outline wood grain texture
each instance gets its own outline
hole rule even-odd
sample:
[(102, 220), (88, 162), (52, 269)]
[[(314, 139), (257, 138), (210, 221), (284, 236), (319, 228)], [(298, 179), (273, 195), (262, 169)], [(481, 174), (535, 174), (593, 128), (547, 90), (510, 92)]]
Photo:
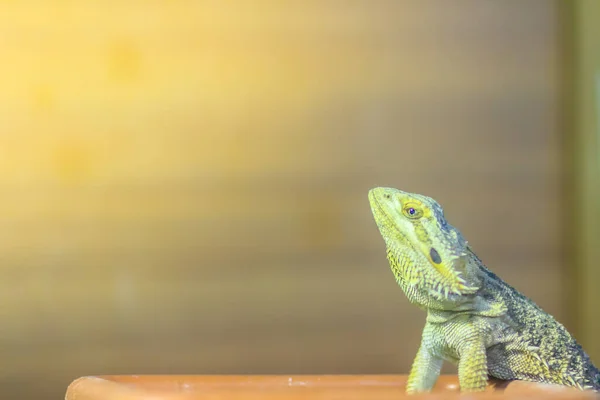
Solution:
[(91, 374), (161, 373), (406, 373), (418, 344), (424, 315), (408, 304), (388, 270), (383, 245), (371, 217), (366, 196), (368, 188), (384, 185), (434, 196), (489, 266), (557, 317), (564, 320), (560, 231), (557, 9), (554, 1), (445, 1), (285, 2), (263, 0), (231, 3), (206, 1), (4, 2), (0, 6), (0, 110), (0, 272), (0, 354), (0, 395), (24, 398), (60, 397), (73, 377)]

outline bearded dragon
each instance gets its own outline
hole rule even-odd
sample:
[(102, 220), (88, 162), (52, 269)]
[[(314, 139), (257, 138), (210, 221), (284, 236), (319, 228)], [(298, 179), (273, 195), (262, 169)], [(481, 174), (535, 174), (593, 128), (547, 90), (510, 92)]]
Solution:
[(486, 388), (488, 376), (503, 380), (520, 380), (562, 385), (582, 389), (600, 390), (600, 373), (583, 349), (564, 327), (532, 301), (505, 282), (487, 268), (472, 250), (459, 231), (447, 222), (441, 206), (431, 197), (380, 187), (370, 190), (368, 196), (373, 216), (386, 245), (388, 261), (397, 282), (406, 295), (409, 301), (427, 312), (426, 322), (420, 345), (410, 371), (406, 389), (407, 393), (424, 392), (431, 390), (439, 375), (444, 360), (457, 364), (460, 390), (465, 392), (482, 391)]

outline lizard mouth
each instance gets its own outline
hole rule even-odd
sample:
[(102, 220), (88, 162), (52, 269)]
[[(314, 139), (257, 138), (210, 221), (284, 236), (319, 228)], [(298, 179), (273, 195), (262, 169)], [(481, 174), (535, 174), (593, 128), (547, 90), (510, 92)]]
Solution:
[[(398, 227), (393, 219), (390, 215), (390, 211), (383, 206), (381, 201), (372, 189), (368, 195), (371, 206), (372, 212), (375, 218), (375, 221), (383, 237), (394, 236), (400, 243), (400, 245), (408, 248), (413, 252), (417, 253), (418, 251), (407, 237)], [(389, 234), (393, 233), (393, 235)]]
[(372, 212), (375, 218), (375, 222), (382, 233), (385, 231), (392, 230), (399, 235), (404, 239), (406, 239), (404, 234), (397, 228), (389, 214), (389, 211), (385, 209), (382, 205), (380, 200), (373, 191), (369, 191), (369, 197), (368, 195), (370, 203)]

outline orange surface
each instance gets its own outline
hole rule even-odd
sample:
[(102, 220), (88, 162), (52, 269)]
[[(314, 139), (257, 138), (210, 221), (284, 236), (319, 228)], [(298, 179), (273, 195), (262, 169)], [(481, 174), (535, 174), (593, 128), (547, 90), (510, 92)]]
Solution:
[[(368, 399), (372, 400), (387, 399), (396, 399), (405, 397), (404, 390), (406, 375), (249, 375), (190, 375), (129, 375), (127, 376), (109, 376), (83, 377), (74, 381), (67, 390), (66, 400), (160, 400), (229, 399), (239, 400), (262, 399)], [(513, 399), (522, 398), (571, 398), (575, 399), (596, 398), (593, 393), (584, 393), (574, 389), (523, 382), (491, 382), (486, 392), (468, 396), (472, 398), (487, 398), (508, 397)], [(425, 398), (459, 398), (458, 381), (456, 376), (442, 376), (431, 394), (419, 396)]]

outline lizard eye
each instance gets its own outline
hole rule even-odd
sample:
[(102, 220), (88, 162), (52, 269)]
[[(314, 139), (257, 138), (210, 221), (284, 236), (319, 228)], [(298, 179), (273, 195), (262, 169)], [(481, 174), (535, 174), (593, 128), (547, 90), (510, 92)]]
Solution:
[(416, 219), (421, 217), (422, 213), (421, 209), (415, 206), (407, 205), (403, 210), (405, 216), (412, 219)]

